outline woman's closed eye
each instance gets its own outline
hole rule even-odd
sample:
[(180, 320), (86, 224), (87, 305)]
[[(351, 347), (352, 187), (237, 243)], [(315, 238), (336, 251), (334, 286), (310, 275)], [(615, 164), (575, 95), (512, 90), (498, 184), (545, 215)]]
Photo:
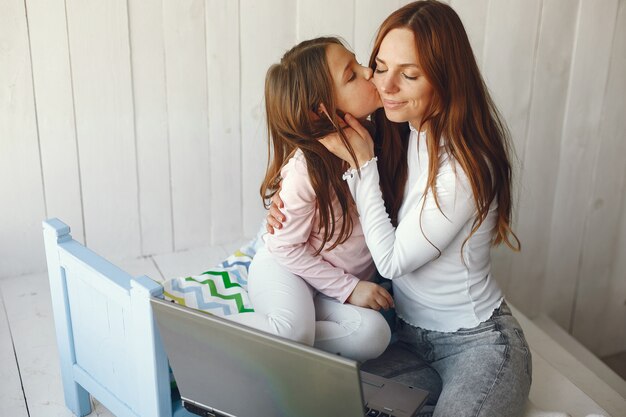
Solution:
[[(416, 81), (419, 76), (420, 75), (414, 75), (416, 76), (405, 74), (407, 73), (401, 73), (402, 77), (408, 80), (414, 81), (415, 79)], [(377, 67), (374, 71), (374, 73), (378, 74), (382, 74), (387, 72), (388, 70), (387, 68), (383, 68)]]
[(350, 82), (356, 79), (357, 75), (355, 71), (352, 71), (352, 73), (350, 77), (347, 82)]

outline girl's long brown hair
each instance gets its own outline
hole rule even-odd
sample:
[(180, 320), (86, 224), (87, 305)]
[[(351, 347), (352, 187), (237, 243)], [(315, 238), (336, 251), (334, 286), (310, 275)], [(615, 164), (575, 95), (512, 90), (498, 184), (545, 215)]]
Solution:
[[(431, 191), (439, 208), (435, 186), (440, 162), (440, 137), (444, 140), (443, 148), (460, 166), (469, 178), (477, 210), (470, 234), (464, 243), (475, 233), (486, 218), (492, 201), (497, 200), (497, 227), (493, 241), (494, 246), (503, 242), (513, 250), (520, 250), (520, 242), (511, 229), (512, 194), (511, 190), (512, 172), (508, 157), (509, 147), (509, 132), (489, 94), (476, 63), (468, 38), (460, 18), (449, 5), (432, 0), (411, 3), (395, 11), (383, 22), (377, 36), (369, 64), (372, 69), (376, 69), (376, 57), (385, 36), (393, 29), (404, 28), (413, 31), (419, 63), (424, 74), (434, 89), (433, 101), (421, 124), (427, 127), (427, 145), (429, 157), (428, 181), (425, 192)], [(406, 152), (401, 152), (407, 141), (408, 123), (394, 123), (385, 118), (384, 109), (378, 109), (373, 117), (377, 128), (376, 143), (380, 173), (386, 206), (392, 220), (397, 222), (397, 213), (403, 197), (407, 174)]]
[[(332, 37), (323, 37), (301, 42), (286, 53), (278, 64), (271, 65), (267, 73), (265, 83), (265, 103), (268, 134), (268, 163), (266, 173), (260, 191), (265, 207), (269, 206), (271, 197), (279, 190), (280, 174), (282, 168), (298, 148), (302, 151), (307, 163), (308, 174), (317, 199), (317, 209), (320, 221), (318, 226), (323, 235), (322, 243), (317, 250), (318, 255), (326, 243), (330, 241), (335, 232), (335, 224), (342, 224), (338, 236), (328, 250), (335, 248), (338, 244), (343, 243), (351, 235), (353, 227), (352, 218), (349, 214), (354, 207), (346, 182), (342, 180), (342, 173), (345, 169), (344, 163), (324, 147), (318, 140), (332, 133), (338, 133), (354, 159), (356, 158), (341, 127), (337, 111), (333, 82), (326, 59), (326, 48), (331, 44), (343, 45), (339, 39)], [(334, 213), (332, 195), (336, 195), (342, 213)], [(326, 108), (323, 113), (321, 107)]]

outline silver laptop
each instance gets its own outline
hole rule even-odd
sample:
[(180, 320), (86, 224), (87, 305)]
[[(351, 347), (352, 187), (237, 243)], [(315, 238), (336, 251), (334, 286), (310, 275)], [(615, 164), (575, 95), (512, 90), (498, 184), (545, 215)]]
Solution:
[(357, 362), (232, 322), (222, 318), (197, 311), (159, 299), (150, 299), (165, 349), (186, 409), (201, 416), (220, 417), (345, 417), (377, 416), (413, 417), (425, 402), (428, 392), (360, 371)]

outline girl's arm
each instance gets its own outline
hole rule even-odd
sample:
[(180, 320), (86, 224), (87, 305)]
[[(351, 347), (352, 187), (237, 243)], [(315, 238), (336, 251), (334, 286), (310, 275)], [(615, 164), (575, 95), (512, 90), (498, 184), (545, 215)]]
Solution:
[(313, 228), (318, 226), (314, 223), (316, 207), (316, 197), (308, 176), (305, 164), (300, 161), (296, 160), (294, 164), (289, 166), (289, 171), (284, 177), (280, 194), (281, 198), (284, 203), (283, 213), (286, 220), (284, 227), (267, 238), (267, 248), (276, 258), (278, 262), (291, 272), (301, 277), (314, 288), (328, 296), (336, 299), (343, 303), (350, 299), (355, 304), (377, 309), (381, 308), (388, 308), (392, 302), (389, 295), (381, 294), (378, 288), (386, 293), (384, 289), (372, 283), (360, 281), (356, 276), (348, 273), (324, 260), (319, 254), (315, 255), (316, 249), (308, 242)]

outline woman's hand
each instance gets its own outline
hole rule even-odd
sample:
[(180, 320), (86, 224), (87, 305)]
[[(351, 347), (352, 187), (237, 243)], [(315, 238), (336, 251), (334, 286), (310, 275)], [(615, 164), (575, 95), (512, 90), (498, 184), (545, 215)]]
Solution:
[(373, 141), (369, 132), (357, 119), (349, 114), (345, 114), (345, 121), (351, 127), (343, 130), (347, 138), (354, 151), (357, 158), (358, 167), (354, 165), (355, 163), (348, 150), (337, 133), (327, 136), (320, 141), (328, 150), (349, 164), (351, 168), (355, 169), (362, 166), (374, 157), (374, 150)]
[(393, 299), (389, 292), (381, 286), (375, 283), (367, 281), (360, 281), (346, 301), (348, 303), (362, 307), (378, 310), (382, 309), (387, 310), (395, 305), (394, 304)]
[(280, 197), (277, 191), (271, 199), (272, 203), (270, 206), (268, 215), (266, 217), (267, 221), (266, 228), (269, 234), (274, 234), (274, 229), (282, 229), (282, 224), (286, 219), (284, 215), (279, 209), (284, 207), (284, 204)]

